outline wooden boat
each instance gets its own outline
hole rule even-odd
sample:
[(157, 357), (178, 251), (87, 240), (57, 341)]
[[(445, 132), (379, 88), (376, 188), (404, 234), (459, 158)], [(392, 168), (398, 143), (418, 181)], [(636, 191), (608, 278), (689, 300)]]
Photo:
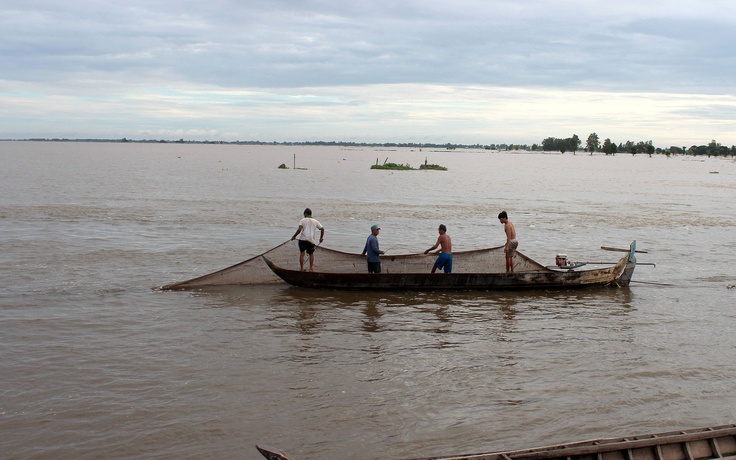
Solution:
[[(618, 438), (607, 438), (519, 450), (469, 454), (450, 456), (438, 456), (410, 459), (414, 460), (732, 460), (736, 459), (736, 425), (732, 424), (679, 431), (641, 435)], [(281, 451), (257, 444), (257, 450), (269, 460), (296, 460)]]
[[(262, 256), (269, 268), (280, 278), (292, 285), (302, 287), (347, 290), (502, 290), (557, 289), (610, 285), (625, 286), (630, 283), (636, 264), (636, 241), (633, 241), (626, 255), (617, 262), (606, 267), (588, 268), (586, 264), (576, 264), (570, 268), (553, 268), (544, 266), (518, 253), (514, 273), (506, 273), (504, 266), (499, 264), (497, 259), (503, 260), (503, 252), (497, 248), (479, 251), (488, 262), (471, 261), (470, 256), (459, 253), (453, 264), (458, 270), (448, 274), (442, 273), (431, 274), (428, 269), (422, 272), (411, 270), (412, 266), (407, 261), (406, 266), (395, 265), (379, 274), (367, 273), (364, 264), (342, 267), (328, 271), (320, 271), (310, 272), (280, 267), (266, 256)], [(495, 271), (481, 271), (477, 269), (485, 266), (496, 267)], [(463, 270), (463, 260), (469, 260), (467, 265), (470, 269)], [(497, 269), (502, 267), (503, 272)]]

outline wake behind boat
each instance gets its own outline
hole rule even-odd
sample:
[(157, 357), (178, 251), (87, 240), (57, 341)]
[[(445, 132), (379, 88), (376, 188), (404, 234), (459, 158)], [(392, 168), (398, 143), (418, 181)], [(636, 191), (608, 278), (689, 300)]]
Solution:
[(547, 267), (518, 252), (515, 258), (513, 273), (506, 273), (503, 247), (475, 251), (457, 252), (453, 254), (456, 270), (452, 273), (433, 274), (428, 271), (434, 259), (420, 255), (382, 256), (382, 273), (367, 273), (365, 263), (356, 264), (353, 259), (350, 263), (332, 267), (327, 270), (310, 272), (282, 267), (265, 255), (261, 256), (267, 265), (279, 278), (292, 285), (301, 287), (346, 290), (502, 290), (557, 289), (608, 285), (625, 286), (630, 283), (636, 264), (636, 241), (633, 241), (624, 257), (607, 267), (590, 268), (585, 264), (576, 264), (570, 267)]

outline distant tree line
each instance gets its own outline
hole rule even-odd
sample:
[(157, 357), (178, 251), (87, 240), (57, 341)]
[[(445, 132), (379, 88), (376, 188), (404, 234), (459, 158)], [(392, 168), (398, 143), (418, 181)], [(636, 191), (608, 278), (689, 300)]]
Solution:
[(0, 139), (6, 141), (77, 142), (125, 142), (148, 143), (209, 144), (258, 145), (289, 145), (363, 147), (404, 148), (438, 148), (450, 150), (461, 149), (480, 149), (504, 151), (532, 151), (557, 152), (561, 153), (583, 151), (592, 154), (596, 152), (602, 152), (608, 155), (614, 155), (618, 153), (641, 154), (663, 154), (668, 156), (674, 154), (681, 154), (701, 156), (736, 156), (736, 146), (725, 146), (713, 140), (708, 145), (674, 146), (667, 148), (655, 147), (652, 141), (628, 141), (616, 144), (609, 138), (604, 139), (601, 144), (599, 135), (594, 132), (587, 136), (584, 147), (580, 138), (575, 134), (567, 138), (548, 137), (539, 144), (494, 144), (412, 143), (366, 143), (338, 141), (306, 141), (302, 142), (250, 141), (194, 141), (181, 139), (177, 140), (132, 140), (127, 138), (117, 139), (74, 139), (60, 138)]
[(557, 151), (564, 153), (569, 151), (574, 153), (580, 148), (581, 142), (577, 135), (573, 135), (572, 137), (566, 138), (559, 138), (549, 137), (543, 140), (541, 144), (541, 150), (546, 151)]
[[(609, 156), (617, 153), (642, 154), (664, 154), (668, 156), (672, 154), (704, 155), (709, 156), (736, 156), (736, 146), (727, 147), (713, 140), (708, 145), (693, 145), (689, 147), (672, 146), (668, 148), (659, 148), (654, 146), (652, 140), (635, 142), (631, 141), (617, 144), (606, 138), (601, 145), (598, 133), (591, 133), (588, 137), (583, 151), (589, 152), (592, 156), (593, 152), (602, 152)], [(581, 146), (581, 142), (577, 134), (567, 138), (561, 138), (549, 137), (543, 140), (541, 145), (533, 144), (531, 150), (553, 151), (562, 153), (569, 152), (575, 153)]]

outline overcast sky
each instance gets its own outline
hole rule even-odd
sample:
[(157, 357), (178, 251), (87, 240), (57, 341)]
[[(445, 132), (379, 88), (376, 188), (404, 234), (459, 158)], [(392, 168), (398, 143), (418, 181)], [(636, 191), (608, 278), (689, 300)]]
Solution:
[(544, 138), (577, 135), (584, 141), (592, 131), (615, 142), (652, 140), (657, 147), (701, 145), (713, 140), (728, 146), (736, 144), (736, 1), (730, 0), (421, 0), (245, 0), (136, 0), (114, 1), (72, 0), (3, 0), (0, 4), (0, 140), (40, 137), (218, 140), (475, 143), (540, 143)]

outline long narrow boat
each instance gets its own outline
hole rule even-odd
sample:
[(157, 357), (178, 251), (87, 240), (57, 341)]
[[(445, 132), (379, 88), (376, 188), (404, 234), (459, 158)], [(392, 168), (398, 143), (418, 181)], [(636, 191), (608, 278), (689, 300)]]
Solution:
[[(292, 285), (302, 287), (347, 290), (516, 290), (539, 289), (560, 289), (610, 285), (625, 286), (630, 283), (636, 264), (636, 241), (633, 241), (625, 256), (617, 262), (605, 267), (591, 268), (586, 264), (576, 264), (571, 268), (546, 267), (519, 253), (512, 273), (505, 272), (503, 251), (496, 248), (478, 252), (474, 257), (459, 255), (452, 264), (458, 269), (452, 273), (430, 273), (428, 269), (419, 271), (405, 259), (403, 264), (387, 264), (387, 269), (378, 274), (367, 273), (364, 264), (335, 267), (331, 270), (310, 272), (281, 267), (264, 255), (263, 259), (271, 270), (280, 278)], [(482, 271), (486, 266), (492, 269)]]
[[(614, 438), (606, 438), (519, 450), (469, 454), (449, 456), (439, 456), (415, 458), (410, 460), (732, 460), (736, 459), (736, 424), (725, 425), (679, 431)], [(296, 460), (282, 451), (257, 444), (257, 450), (269, 460)]]

